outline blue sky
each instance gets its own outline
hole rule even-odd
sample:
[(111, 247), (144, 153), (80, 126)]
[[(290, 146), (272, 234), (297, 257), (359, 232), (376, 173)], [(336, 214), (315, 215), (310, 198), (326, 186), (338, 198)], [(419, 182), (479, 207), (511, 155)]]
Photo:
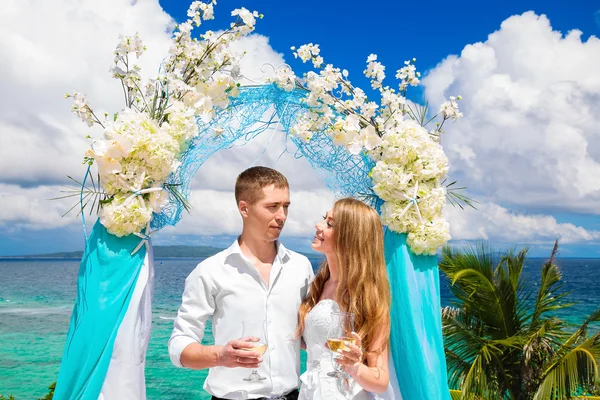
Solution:
[[(312, 42), (319, 44), (327, 61), (337, 65), (343, 65), (357, 77), (364, 68), (366, 57), (371, 53), (377, 54), (382, 62), (391, 68), (400, 67), (406, 59), (416, 57), (421, 71), (425, 72), (436, 65), (449, 55), (460, 53), (466, 44), (486, 40), (488, 35), (498, 29), (503, 21), (511, 16), (531, 11), (548, 16), (554, 29), (565, 33), (574, 29), (582, 30), (584, 41), (591, 35), (600, 36), (600, 3), (582, 0), (568, 1), (555, 0), (545, 1), (430, 1), (422, 2), (414, 8), (404, 2), (389, 1), (375, 1), (371, 2), (307, 0), (299, 1), (240, 1), (224, 0), (218, 2), (216, 18), (213, 25), (206, 24), (211, 30), (224, 26), (223, 12), (230, 8), (243, 7), (263, 13), (265, 17), (257, 25), (257, 33), (267, 36), (273, 49), (284, 54), (286, 60), (290, 60), (290, 46)], [(178, 22), (186, 19), (187, 5), (186, 1), (171, 1), (159, 0), (160, 5)], [(299, 62), (292, 65), (300, 70)]]
[[(221, 29), (230, 22), (229, 11), (242, 6), (265, 14), (257, 24), (257, 35), (244, 44), (255, 52), (251, 67), (255, 73), (264, 62), (288, 62), (298, 74), (306, 67), (293, 58), (290, 46), (318, 42), (324, 61), (349, 70), (353, 84), (369, 88), (362, 74), (368, 54), (377, 53), (390, 79), (405, 60), (415, 57), (425, 85), (411, 95), (414, 101), (430, 100), (434, 107), (450, 95), (463, 94), (464, 119), (448, 127), (443, 143), (451, 162), (450, 177), (469, 187), (469, 194), (480, 202), (477, 211), (450, 210), (448, 217), (453, 227), (454, 244), (464, 244), (486, 239), (499, 248), (530, 245), (534, 256), (546, 256), (555, 237), (561, 237), (563, 256), (600, 257), (600, 140), (600, 77), (597, 72), (600, 59), (600, 4), (589, 1), (520, 1), (486, 2), (477, 1), (429, 2), (412, 5), (390, 1), (360, 2), (336, 1), (220, 1), (215, 9), (216, 19), (205, 24), (207, 29)], [(29, 15), (26, 5), (0, 18), (9, 45), (0, 49), (0, 70), (4, 86), (16, 95), (0, 101), (0, 255), (34, 254), (82, 249), (82, 229), (76, 218), (60, 218), (67, 204), (49, 203), (69, 176), (83, 175), (80, 159), (88, 144), (82, 140), (83, 127), (69, 114), (69, 105), (61, 101), (62, 93), (77, 88), (98, 104), (114, 109), (120, 91), (107, 72), (117, 34), (140, 32), (149, 50), (147, 67), (155, 68), (168, 44), (167, 29), (172, 22), (185, 20), (188, 2), (153, 0), (114, 0), (108, 8), (90, 1), (76, 4), (69, 0), (58, 0), (60, 4), (44, 6), (39, 15), (49, 16), (32, 27), (18, 23)], [(224, 152), (201, 169), (195, 182), (196, 213), (157, 236), (157, 244), (198, 244), (226, 246), (239, 228), (238, 217), (229, 201), (235, 175), (254, 161), (269, 140), (263, 140), (248, 150)], [(324, 187), (301, 161), (289, 160), (277, 165), (277, 150), (260, 161), (290, 173), (299, 199), (293, 220), (284, 236), (291, 247), (307, 251), (313, 222), (331, 202)], [(204, 206), (205, 199), (212, 199), (217, 211)], [(568, 34), (575, 29), (582, 35)]]

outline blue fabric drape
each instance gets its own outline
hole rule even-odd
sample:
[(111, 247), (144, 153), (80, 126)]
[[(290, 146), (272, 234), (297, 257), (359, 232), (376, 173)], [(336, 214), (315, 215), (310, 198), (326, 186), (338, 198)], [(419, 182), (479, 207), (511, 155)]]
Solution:
[(120, 238), (108, 233), (105, 227), (97, 221), (89, 237), (80, 267), (78, 279), (78, 292), (71, 320), (54, 396), (54, 400), (98, 400), (109, 365), (117, 332), (129, 305), (146, 253), (145, 245), (134, 255), (130, 254), (141, 239), (133, 235)]
[(450, 400), (442, 333), (440, 305), (440, 293), (437, 256), (412, 255), (406, 243), (406, 235), (386, 229), (384, 240), (386, 261), (392, 294), (391, 323), (391, 354), (403, 400)]

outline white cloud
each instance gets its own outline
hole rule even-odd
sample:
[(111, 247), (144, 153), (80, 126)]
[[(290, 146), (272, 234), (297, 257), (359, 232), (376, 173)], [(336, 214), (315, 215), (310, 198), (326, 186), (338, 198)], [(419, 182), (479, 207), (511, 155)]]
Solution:
[(91, 131), (70, 113), (70, 102), (64, 99), (64, 94), (75, 89), (86, 94), (97, 111), (117, 111), (122, 108), (121, 87), (107, 72), (112, 63), (113, 53), (119, 34), (133, 34), (138, 31), (148, 46), (148, 51), (138, 62), (145, 72), (154, 71), (168, 48), (169, 30), (173, 24), (171, 17), (162, 10), (157, 2), (148, 0), (135, 2), (124, 0), (110, 0), (102, 3), (89, 0), (77, 2), (65, 0), (46, 2), (31, 0), (10, 0), (3, 3), (3, 11), (0, 15), (0, 71), (4, 95), (0, 100), (0, 179), (4, 182), (31, 184), (65, 181), (67, 174), (76, 174), (82, 171), (81, 161), (83, 152), (88, 145), (83, 136)]
[(459, 94), (463, 95), (462, 108), (466, 117), (457, 123), (449, 125), (443, 143), (451, 162), (451, 174), (469, 187), (470, 192), (480, 199), (507, 205), (521, 205), (532, 211), (551, 208), (560, 211), (599, 214), (600, 188), (600, 115), (600, 40), (592, 36), (585, 42), (581, 42), (581, 31), (574, 30), (565, 35), (553, 30), (547, 17), (528, 12), (522, 15), (510, 17), (484, 42), (466, 46), (460, 56), (450, 56), (429, 73), (423, 81), (426, 87), (426, 96), (432, 104), (440, 104), (444, 97)]
[(451, 224), (451, 232), (453, 240), (460, 241), (481, 239), (512, 243), (545, 243), (560, 238), (561, 243), (565, 244), (595, 241), (600, 241), (600, 231), (594, 230), (589, 230), (571, 223), (560, 223), (552, 216), (540, 214), (520, 214), (493, 203), (478, 204), (476, 210), (470, 208), (463, 210), (458, 208), (448, 207), (445, 212)]
[(77, 212), (63, 218), (62, 215), (79, 201), (76, 197), (52, 201), (48, 200), (67, 194), (59, 192), (65, 188), (57, 186), (41, 186), (26, 188), (11, 184), (0, 184), (0, 226), (3, 230), (16, 231), (23, 229), (48, 229), (79, 224), (81, 220), (76, 217)]

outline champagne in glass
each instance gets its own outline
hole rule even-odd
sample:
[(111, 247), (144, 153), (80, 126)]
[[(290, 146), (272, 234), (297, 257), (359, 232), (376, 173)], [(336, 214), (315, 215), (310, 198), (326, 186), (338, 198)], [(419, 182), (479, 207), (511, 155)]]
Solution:
[(348, 379), (350, 377), (344, 372), (343, 368), (335, 361), (342, 356), (340, 356), (339, 351), (350, 349), (347, 345), (355, 343), (355, 339), (351, 334), (354, 330), (354, 314), (346, 312), (333, 312), (331, 315), (331, 324), (329, 328), (327, 340), (329, 348), (332, 352), (333, 363), (335, 371), (327, 373), (328, 376)]
[[(258, 338), (258, 342), (249, 342), (253, 344), (253, 348), (245, 348), (240, 350), (257, 352), (261, 357), (266, 352), (267, 348), (265, 329), (265, 324), (264, 320), (245, 320), (241, 322), (243, 326), (242, 337), (254, 337)], [(251, 373), (244, 381), (257, 381), (264, 380), (267, 378), (262, 376), (258, 373), (257, 369), (253, 369)]]
[(355, 344), (355, 338), (353, 337), (343, 337), (341, 338), (332, 338), (328, 339), (328, 345), (330, 349), (334, 352), (337, 352), (341, 350), (349, 350), (348, 346), (346, 345), (351, 344)]

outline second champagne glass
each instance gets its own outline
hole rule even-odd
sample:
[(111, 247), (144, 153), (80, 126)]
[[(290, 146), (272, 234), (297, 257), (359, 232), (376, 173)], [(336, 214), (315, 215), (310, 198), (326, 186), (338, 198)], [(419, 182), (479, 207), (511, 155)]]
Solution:
[[(242, 337), (254, 337), (258, 338), (258, 342), (251, 342), (254, 346), (254, 347), (241, 350), (258, 352), (261, 356), (267, 351), (267, 344), (265, 332), (265, 320), (242, 320), (243, 329), (242, 332)], [(244, 381), (257, 381), (264, 380), (267, 378), (262, 376), (258, 373), (257, 369), (253, 369), (251, 373)]]
[(331, 324), (328, 331), (327, 343), (329, 348), (332, 352), (334, 371), (328, 373), (327, 375), (332, 377), (349, 378), (343, 369), (336, 361), (336, 359), (340, 358), (339, 351), (342, 350), (348, 350), (348, 344), (355, 344), (355, 339), (352, 335), (354, 328), (354, 314), (347, 312), (333, 312), (331, 315)]

